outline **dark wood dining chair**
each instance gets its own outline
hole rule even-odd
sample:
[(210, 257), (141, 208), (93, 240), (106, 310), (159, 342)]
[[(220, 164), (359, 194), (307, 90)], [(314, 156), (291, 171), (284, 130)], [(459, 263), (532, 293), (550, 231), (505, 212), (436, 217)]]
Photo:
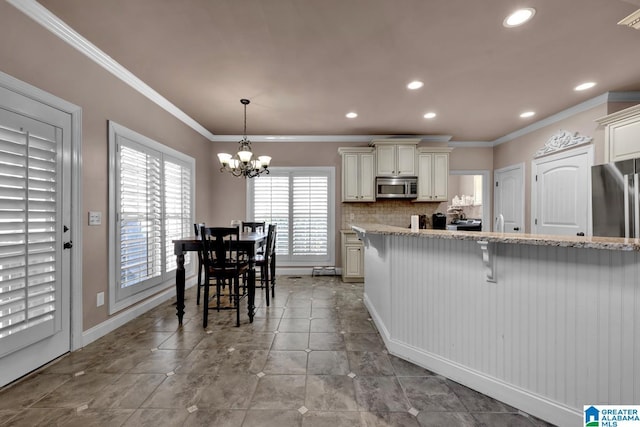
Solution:
[[(198, 256), (197, 285), (197, 305), (201, 304), (200, 303), (200, 299), (201, 289), (204, 285), (204, 272), (205, 274), (203, 259), (203, 255), (202, 251), (198, 251), (197, 256)], [(200, 237), (200, 229), (205, 226), (205, 223), (201, 223), (195, 224), (194, 222), (194, 227), (195, 237)]]
[[(246, 284), (240, 282), (245, 279), (249, 268), (249, 263), (239, 250), (237, 243), (239, 239), (239, 229), (235, 227), (202, 227), (200, 232), (203, 243), (203, 260), (205, 268), (203, 327), (207, 327), (208, 319), (208, 313), (210, 309), (223, 310), (231, 309), (236, 310), (236, 326), (240, 326), (240, 301), (245, 295)], [(210, 289), (214, 285), (216, 294), (210, 296)], [(215, 300), (215, 304), (211, 306), (211, 300)], [(226, 293), (222, 293), (226, 287)]]
[(266, 244), (263, 253), (256, 255), (256, 267), (260, 267), (260, 285), (255, 287), (266, 289), (266, 305), (269, 306), (270, 302), (270, 287), (272, 296), (275, 297), (275, 245), (277, 237), (277, 224), (269, 224)]
[(251, 232), (256, 232), (258, 231), (265, 232), (266, 222), (254, 222), (242, 221), (242, 231), (246, 232), (250, 231)]

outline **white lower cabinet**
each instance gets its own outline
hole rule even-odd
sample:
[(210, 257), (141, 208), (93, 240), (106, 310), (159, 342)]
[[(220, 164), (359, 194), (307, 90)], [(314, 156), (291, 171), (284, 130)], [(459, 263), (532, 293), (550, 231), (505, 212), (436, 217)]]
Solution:
[(350, 230), (341, 230), (342, 244), (342, 280), (345, 282), (364, 282), (364, 249), (362, 241), (359, 240), (355, 232)]

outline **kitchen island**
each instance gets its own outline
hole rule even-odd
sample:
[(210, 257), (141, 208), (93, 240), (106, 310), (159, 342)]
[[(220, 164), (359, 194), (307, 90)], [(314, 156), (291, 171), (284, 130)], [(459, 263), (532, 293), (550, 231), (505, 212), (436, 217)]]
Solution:
[(411, 231), (407, 229), (376, 224), (359, 224), (351, 227), (363, 241), (365, 250), (365, 303), (383, 338), (389, 352), (550, 422), (562, 426), (582, 425), (583, 404), (640, 404), (640, 243), (637, 239), (555, 236), (434, 230)]

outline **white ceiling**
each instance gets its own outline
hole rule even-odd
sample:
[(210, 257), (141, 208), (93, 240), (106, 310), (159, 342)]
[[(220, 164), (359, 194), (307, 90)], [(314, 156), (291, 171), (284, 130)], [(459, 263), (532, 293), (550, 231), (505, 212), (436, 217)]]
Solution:
[[(616, 23), (636, 10), (640, 0), (485, 0), (106, 0), (39, 0), (42, 5), (216, 136), (242, 133), (242, 106), (239, 98), (249, 98), (247, 132), (252, 135), (449, 135), (456, 141), (491, 141), (608, 91), (640, 90), (640, 32)], [(536, 7), (534, 20), (522, 27), (510, 29), (502, 27), (503, 18), (518, 7)], [(585, 81), (596, 81), (598, 86), (585, 92), (573, 92), (573, 87)], [(414, 79), (425, 81), (424, 88), (408, 92), (405, 84)], [(537, 112), (533, 118), (521, 119), (519, 113), (530, 110)], [(431, 110), (439, 115), (428, 121), (421, 116)], [(360, 115), (351, 121), (344, 116), (352, 110)]]

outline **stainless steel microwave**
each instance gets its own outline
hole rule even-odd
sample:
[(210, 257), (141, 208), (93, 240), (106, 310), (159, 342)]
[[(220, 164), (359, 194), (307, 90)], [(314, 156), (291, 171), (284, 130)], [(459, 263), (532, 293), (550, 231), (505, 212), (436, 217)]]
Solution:
[(417, 197), (417, 177), (399, 177), (395, 178), (383, 177), (378, 177), (376, 180), (376, 198), (392, 198), (411, 199)]

